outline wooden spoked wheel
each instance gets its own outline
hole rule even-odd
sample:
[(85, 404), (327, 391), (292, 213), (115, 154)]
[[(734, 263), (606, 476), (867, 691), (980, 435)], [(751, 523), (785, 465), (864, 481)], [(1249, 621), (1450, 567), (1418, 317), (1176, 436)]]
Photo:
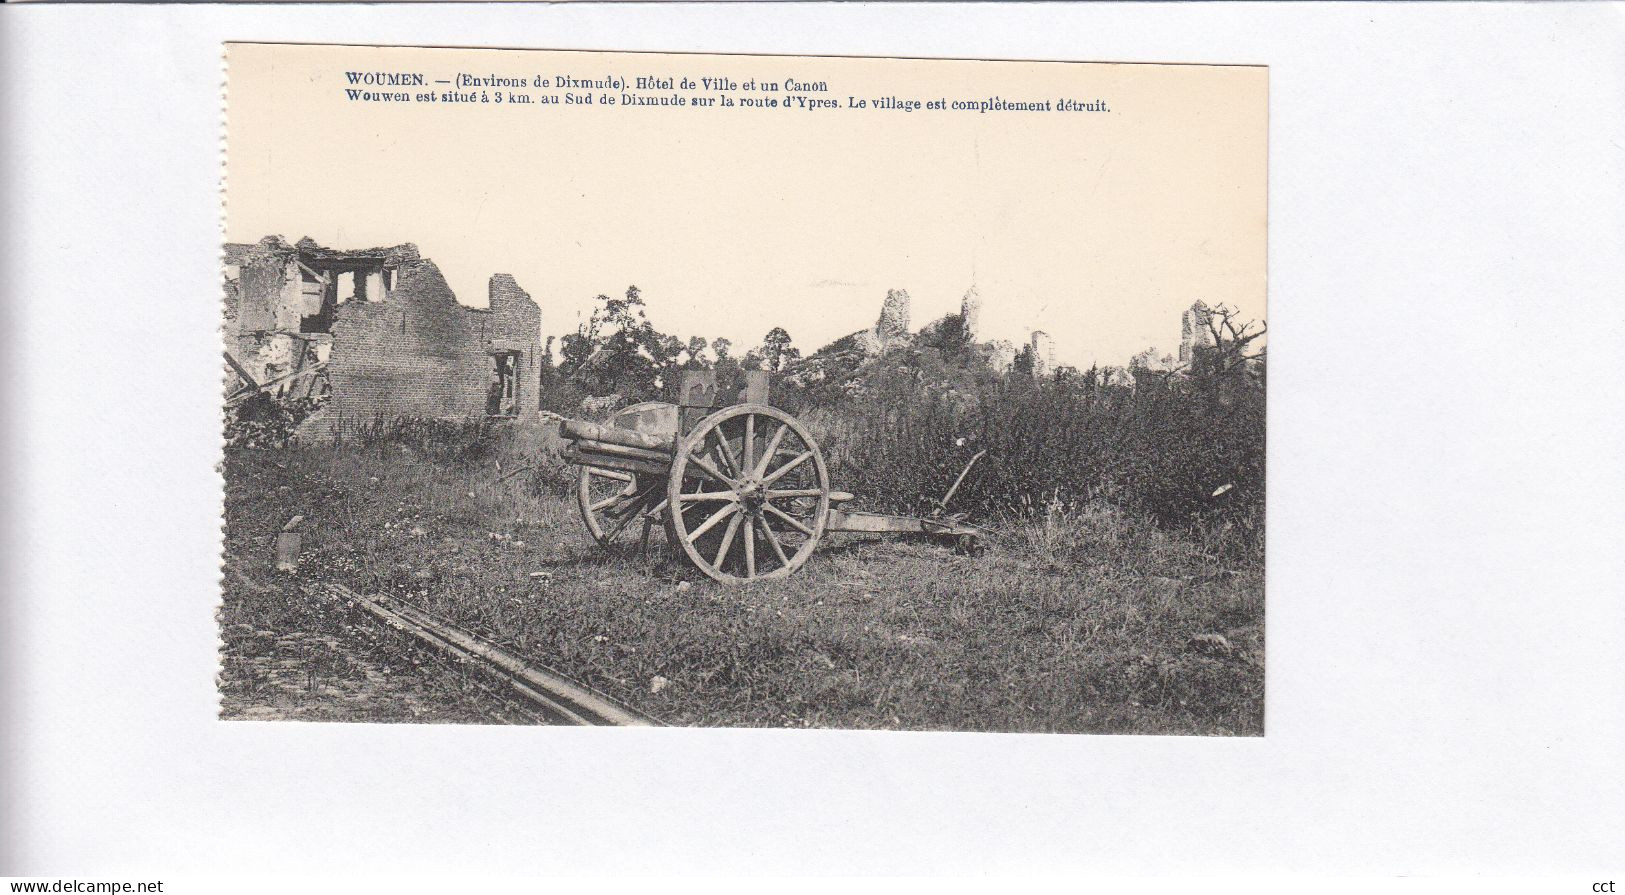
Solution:
[(781, 411), (763, 404), (743, 404), (723, 409), (700, 421), (689, 434), (678, 441), (667, 487), (668, 514), (675, 539), (694, 566), (718, 581), (733, 582), (786, 577), (805, 563), (817, 546), (828, 520), (831, 492), (826, 464), (813, 438), (800, 423)]
[[(608, 548), (627, 531), (642, 531), (633, 518), (664, 498), (658, 479), (622, 471), (583, 465), (580, 471), (577, 490), (578, 507), (589, 534), (600, 547)], [(675, 408), (661, 402), (642, 402), (623, 408), (610, 418), (609, 425), (669, 437), (674, 434), (676, 425)], [(670, 410), (670, 419), (651, 420), (650, 413)], [(640, 493), (645, 495), (645, 500), (635, 500)]]
[(632, 527), (624, 515), (615, 515), (615, 510), (633, 499), (640, 491), (640, 483), (633, 473), (587, 466), (581, 468), (577, 491), (578, 506), (589, 534), (600, 547), (609, 547), (621, 533)]

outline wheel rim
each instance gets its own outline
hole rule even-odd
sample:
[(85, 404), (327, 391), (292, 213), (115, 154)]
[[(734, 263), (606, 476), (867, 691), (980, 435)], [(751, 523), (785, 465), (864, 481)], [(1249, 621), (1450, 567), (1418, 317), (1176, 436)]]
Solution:
[(612, 516), (608, 512), (619, 499), (639, 494), (639, 484), (634, 474), (588, 466), (582, 467), (577, 489), (578, 505), (585, 525), (594, 542), (603, 547), (608, 547), (625, 528), (625, 517)]
[(677, 540), (692, 563), (711, 578), (727, 582), (786, 577), (805, 563), (816, 547), (828, 519), (830, 489), (826, 464), (814, 440), (801, 424), (787, 414), (766, 405), (748, 404), (727, 408), (704, 419), (678, 443), (668, 484), (668, 513)]
[[(632, 528), (630, 517), (646, 508), (641, 504), (634, 513), (618, 516), (607, 513), (617, 499), (633, 496), (658, 484), (639, 480), (631, 473), (588, 466), (583, 466), (579, 477), (577, 493), (579, 511), (591, 538), (601, 547), (607, 548), (624, 532)], [(662, 402), (651, 401), (633, 404), (614, 413), (609, 420), (609, 425), (657, 434), (661, 433), (647, 427), (640, 427), (632, 423), (647, 411), (672, 407)], [(663, 434), (675, 435), (674, 429)]]

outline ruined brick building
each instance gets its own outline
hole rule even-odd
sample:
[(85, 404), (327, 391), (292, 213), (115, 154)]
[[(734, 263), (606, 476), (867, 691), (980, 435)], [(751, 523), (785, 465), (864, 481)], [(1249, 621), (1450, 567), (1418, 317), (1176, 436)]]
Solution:
[(508, 273), (490, 277), (488, 308), (460, 305), (435, 263), (421, 257), (413, 244), (353, 251), (329, 250), (306, 238), (293, 245), (272, 235), (256, 243), (226, 245), (225, 320), (227, 362), (248, 387), (285, 396), (327, 398), (323, 423), (338, 428), (406, 417), (465, 419), (478, 416), (525, 418), (535, 416), (538, 407), (540, 310)]
[(893, 289), (888, 291), (875, 326), (851, 335), (867, 356), (877, 355), (892, 347), (905, 343), (910, 337), (910, 298), (907, 290)]
[(1178, 357), (1179, 365), (1188, 366), (1193, 359), (1197, 348), (1211, 347), (1216, 344), (1216, 337), (1210, 326), (1211, 310), (1203, 301), (1199, 300), (1181, 314), (1181, 339)]
[(1032, 374), (1036, 377), (1041, 378), (1049, 375), (1054, 372), (1056, 368), (1054, 340), (1047, 332), (1040, 330), (1033, 330), (1030, 335), (1030, 343), (1032, 367)]
[[(840, 338), (791, 364), (786, 370), (790, 382), (803, 385), (850, 379), (863, 364), (895, 348), (937, 344), (948, 333), (957, 332), (956, 341), (961, 340), (975, 352), (990, 369), (1007, 373), (1013, 366), (1018, 353), (1014, 344), (1007, 340), (983, 340), (981, 329), (982, 298), (974, 285), (963, 295), (959, 311), (931, 321), (916, 332), (911, 330), (911, 299), (906, 289), (888, 289), (875, 325)], [(1044, 375), (1054, 368), (1053, 339), (1038, 330), (1031, 338), (1035, 357), (1043, 360), (1038, 375)]]
[(985, 347), (989, 367), (1000, 372), (1009, 371), (1013, 366), (1018, 353), (1012, 341), (1002, 339), (983, 341), (980, 323), (982, 299), (978, 288), (973, 284), (962, 297), (960, 315), (962, 333), (968, 342)]
[[(980, 325), (984, 301), (974, 284), (963, 296), (958, 314), (947, 314), (928, 323), (916, 332), (910, 330), (910, 297), (904, 289), (888, 290), (875, 325), (837, 340), (790, 365), (786, 371), (791, 382), (804, 385), (852, 378), (863, 364), (894, 348), (937, 344), (948, 326), (956, 326), (960, 337), (979, 354), (990, 369), (1003, 373), (1013, 370), (1019, 355), (1025, 353), (1031, 363), (1031, 375), (1041, 378), (1055, 374), (1060, 369), (1056, 356), (1056, 340), (1044, 330), (1033, 330), (1020, 350), (1009, 340), (984, 340)], [(1139, 380), (1167, 384), (1169, 376), (1186, 377), (1198, 352), (1218, 345), (1217, 325), (1224, 308), (1216, 310), (1199, 299), (1181, 314), (1181, 332), (1177, 358), (1151, 348), (1131, 358), (1127, 368), (1104, 366), (1105, 376), (1128, 382)]]

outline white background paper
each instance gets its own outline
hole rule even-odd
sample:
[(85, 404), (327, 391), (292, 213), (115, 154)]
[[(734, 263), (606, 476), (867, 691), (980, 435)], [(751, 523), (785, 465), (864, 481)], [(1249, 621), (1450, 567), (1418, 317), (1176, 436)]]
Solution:
[[(6, 498), (0, 873), (87, 876), (356, 871), (392, 874), (590, 872), (1243, 872), (1625, 874), (1625, 316), (1625, 18), (1618, 4), (1573, 5), (833, 7), (662, 6), (6, 7), (0, 17), (4, 168), (0, 344)], [(1270, 505), (1267, 735), (1261, 739), (221, 723), (213, 720), (220, 497), (218, 294), (221, 41), (233, 40), (1269, 64), (1270, 68)]]

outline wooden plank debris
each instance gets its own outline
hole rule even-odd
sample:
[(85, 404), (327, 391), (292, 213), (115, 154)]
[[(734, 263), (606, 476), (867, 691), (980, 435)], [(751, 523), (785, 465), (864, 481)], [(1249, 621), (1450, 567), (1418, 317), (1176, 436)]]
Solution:
[(241, 378), (248, 389), (257, 391), (261, 386), (236, 359), (229, 351), (223, 351), (222, 353), (225, 360), (234, 372)]
[(280, 572), (294, 573), (298, 572), (299, 556), (302, 545), (302, 535), (300, 527), (304, 519), (303, 515), (294, 515), (276, 535), (275, 554), (275, 569)]
[(224, 405), (228, 408), (245, 400), (257, 393), (281, 384), (324, 371), (327, 366), (326, 362), (320, 362), (288, 374), (276, 378), (259, 385), (240, 391), (228, 398)]

